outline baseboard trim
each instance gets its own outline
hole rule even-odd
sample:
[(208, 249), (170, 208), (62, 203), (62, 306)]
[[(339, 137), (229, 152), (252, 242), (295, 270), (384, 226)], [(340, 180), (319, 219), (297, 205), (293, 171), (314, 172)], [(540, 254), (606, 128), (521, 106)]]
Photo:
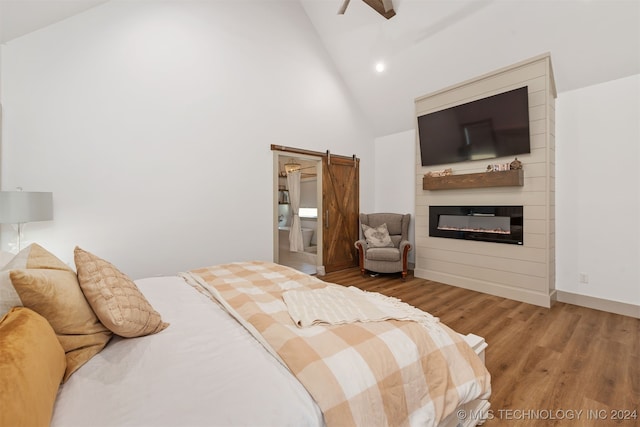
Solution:
[(632, 304), (609, 300), (558, 290), (557, 293), (557, 301), (560, 302), (576, 305), (598, 310), (632, 317), (636, 318), (640, 318), (640, 305), (636, 305)]
[(550, 308), (556, 298), (554, 289), (548, 293), (539, 292), (527, 289), (517, 288), (507, 286), (495, 283), (464, 277), (449, 274), (426, 269), (414, 269), (414, 276), (417, 277), (467, 289), (523, 302), (548, 308)]
[(415, 277), (434, 281), (475, 291), (510, 299), (549, 308), (556, 302), (566, 303), (593, 309), (640, 319), (640, 305), (636, 305), (558, 290), (552, 290), (547, 294), (538, 293), (530, 290), (511, 288), (492, 283), (447, 274), (424, 269), (414, 269)]

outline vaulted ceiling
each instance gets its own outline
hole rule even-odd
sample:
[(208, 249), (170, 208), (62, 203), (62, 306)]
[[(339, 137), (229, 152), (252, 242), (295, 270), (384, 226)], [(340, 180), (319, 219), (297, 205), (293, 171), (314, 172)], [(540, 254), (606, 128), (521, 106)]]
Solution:
[[(455, 0), (392, 0), (394, 15), (386, 19), (375, 7), (376, 2), (383, 6), (383, 0), (352, 0), (343, 15), (337, 14), (345, 0), (299, 0), (334, 63), (371, 125), (377, 137), (413, 128), (414, 98), (546, 52), (551, 54), (557, 88), (560, 93), (640, 73), (640, 2), (636, 0)], [(105, 2), (105, 0), (0, 0), (0, 41), (4, 42)], [(384, 71), (375, 71), (378, 64), (384, 64)]]
[(64, 0), (0, 0), (0, 42), (4, 43), (8, 41), (67, 18), (105, 2), (109, 0), (78, 0), (74, 1)]
[[(557, 90), (563, 92), (640, 73), (640, 1), (633, 0), (393, 0), (396, 15), (387, 21), (362, 1), (352, 0), (345, 14), (337, 16), (336, 9), (342, 1), (301, 0), (302, 5), (351, 91), (374, 127), (376, 136), (385, 135), (413, 128), (414, 99), (421, 96), (547, 52), (551, 54)], [(384, 62), (386, 69), (379, 74), (374, 68), (378, 62)]]

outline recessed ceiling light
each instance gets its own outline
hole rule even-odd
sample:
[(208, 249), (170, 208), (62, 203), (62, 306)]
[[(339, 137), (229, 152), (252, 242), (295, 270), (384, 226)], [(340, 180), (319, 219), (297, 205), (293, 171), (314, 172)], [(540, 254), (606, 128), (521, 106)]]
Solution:
[(379, 62), (375, 65), (375, 69), (378, 73), (382, 73), (385, 69), (386, 68), (384, 63), (383, 62)]

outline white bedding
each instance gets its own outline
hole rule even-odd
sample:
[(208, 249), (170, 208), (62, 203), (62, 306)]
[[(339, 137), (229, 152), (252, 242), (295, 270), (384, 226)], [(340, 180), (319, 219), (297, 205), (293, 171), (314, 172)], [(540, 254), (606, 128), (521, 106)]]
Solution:
[(154, 307), (171, 326), (155, 335), (131, 339), (113, 338), (106, 348), (76, 372), (59, 390), (51, 425), (56, 427), (109, 426), (323, 426), (322, 413), (304, 387), (249, 334), (223, 310), (178, 277), (160, 277), (136, 281), (137, 285)]

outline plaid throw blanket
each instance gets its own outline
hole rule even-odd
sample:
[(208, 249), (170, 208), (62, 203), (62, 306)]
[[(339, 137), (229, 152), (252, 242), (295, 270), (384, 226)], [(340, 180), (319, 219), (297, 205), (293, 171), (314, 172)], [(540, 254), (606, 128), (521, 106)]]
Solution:
[(283, 292), (294, 289), (318, 289), (335, 286), (287, 267), (265, 262), (240, 262), (193, 270), (181, 275), (191, 284), (220, 303), (234, 316), (279, 360), (291, 371), (306, 388), (322, 410), (327, 426), (435, 426), (459, 405), (480, 398), (487, 399), (490, 394), (490, 375), (479, 358), (460, 336), (441, 323), (435, 322), (428, 328), (419, 322), (391, 320), (375, 322), (358, 322), (334, 325), (315, 325), (304, 328), (298, 327), (290, 316), (282, 297)]

